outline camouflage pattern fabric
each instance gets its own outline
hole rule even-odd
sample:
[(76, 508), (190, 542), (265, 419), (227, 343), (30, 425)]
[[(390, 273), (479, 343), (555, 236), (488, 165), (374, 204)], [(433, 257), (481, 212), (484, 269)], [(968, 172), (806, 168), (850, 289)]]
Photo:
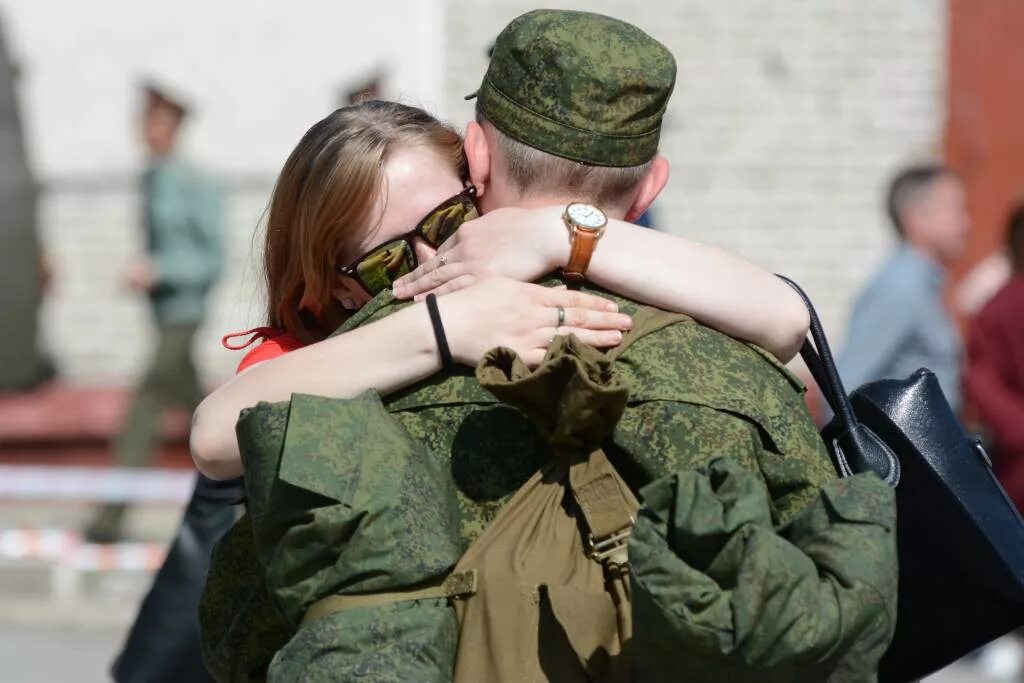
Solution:
[[(707, 467), (713, 460), (726, 455), (752, 474), (751, 483), (764, 497), (768, 523), (776, 530), (787, 526), (809, 506), (820, 500), (822, 488), (837, 479), (802, 399), (803, 385), (768, 353), (728, 337), (683, 316), (673, 316), (602, 291), (635, 319), (630, 342), (607, 354), (631, 392), (625, 409), (604, 449), (613, 465), (634, 492), (662, 477)], [(478, 538), (515, 491), (552, 457), (552, 447), (524, 413), (504, 404), (484, 389), (468, 368), (438, 375), (386, 398), (383, 405), (417, 443), (439, 458), (439, 467), (450, 473), (455, 485), (460, 553)], [(339, 333), (388, 315), (405, 306), (385, 290), (347, 322)], [(277, 628), (275, 624), (255, 624), (251, 641), (237, 644), (240, 659), (269, 662), (274, 651), (258, 648), (282, 636), (260, 632)], [(228, 577), (210, 576), (222, 593), (240, 595), (261, 581), (259, 566)], [(864, 644), (857, 640), (840, 642), (841, 647), (858, 648)], [(212, 576), (233, 566), (219, 567), (215, 555)], [(205, 608), (210, 608), (223, 598), (210, 596)], [(203, 633), (214, 642), (218, 635)]]
[(872, 473), (826, 483), (812, 502), (776, 534), (768, 502), (758, 478), (731, 459), (720, 459), (697, 471), (680, 472), (655, 481), (642, 490), (643, 504), (629, 546), (633, 592), (634, 642), (634, 676), (645, 683), (692, 680), (769, 683), (875, 682), (877, 666), (894, 633), (897, 577), (894, 492)]
[(459, 636), (457, 621), (448, 599), (427, 599), (340, 611), (305, 625), (274, 657), (268, 671), (268, 682), (310, 683), (371, 680), (375, 683), (450, 683)]
[[(287, 403), (261, 403), (243, 412), (236, 428), (245, 471), (248, 510), (252, 518), (258, 555), (275, 601), (288, 622), (296, 627), (311, 603), (330, 593), (369, 593), (414, 585), (445, 574), (462, 555), (453, 484), (447, 471), (385, 411), (376, 393), (371, 391), (349, 401), (297, 394)], [(285, 429), (269, 434), (267, 426), (283, 424)]]
[(5, 142), (0, 148), (0, 206), (4, 207), (0, 220), (0, 289), (3, 293), (3, 302), (0, 306), (0, 327), (4, 332), (0, 340), (0, 393), (30, 390), (53, 374), (53, 369), (39, 349), (40, 313), (43, 298), (42, 247), (40, 242), (37, 206), (39, 187), (27, 162), (17, 89), (17, 68), (7, 49), (8, 41), (0, 30), (0, 135)]
[(556, 10), (534, 10), (515, 19), (498, 35), (491, 60), (479, 91), (468, 97), (479, 96), (479, 109), (489, 121), (508, 136), (553, 155), (593, 165), (622, 167), (642, 165), (656, 155), (663, 116), (675, 83), (676, 67), (674, 58), (665, 46), (630, 24), (596, 13)]
[[(634, 324), (623, 344), (607, 353), (629, 390), (629, 400), (610, 441), (603, 445), (614, 465), (634, 491), (667, 474), (704, 467), (713, 459), (727, 454), (758, 476), (769, 497), (773, 525), (783, 526), (814, 499), (822, 485), (837, 478), (801, 396), (805, 387), (769, 353), (733, 339), (681, 315), (669, 314), (592, 287), (586, 288), (616, 301), (621, 311), (633, 316)], [(512, 493), (551, 457), (552, 449), (522, 412), (509, 407), (485, 390), (468, 369), (437, 375), (384, 399), (385, 406), (397, 417), (414, 438), (445, 458), (457, 486), (462, 541), (467, 545), (477, 537)], [(338, 331), (345, 331), (385, 316), (404, 306), (388, 290), (371, 301)]]
[(292, 630), (274, 605), (263, 578), (263, 571), (257, 555), (251, 516), (246, 512), (216, 544), (211, 555), (210, 568), (199, 604), (200, 643), (205, 666), (217, 683), (258, 683), (265, 680), (267, 667), (275, 653), (289, 641)]
[[(347, 680), (332, 677), (341, 671), (389, 672), (373, 680), (449, 681), (454, 662), (457, 627), (454, 612), (445, 600), (423, 600), (411, 605), (386, 605), (348, 610), (297, 627), (310, 604), (327, 595), (376, 593), (415, 585), (446, 575), (462, 554), (453, 485), (448, 472), (389, 415), (373, 391), (354, 399), (342, 400), (295, 394), (289, 402), (258, 404), (242, 413), (237, 429), (246, 475), (249, 535), (238, 532), (217, 549), (203, 606), (205, 658), (218, 681), (241, 681), (260, 676), (274, 650), (262, 649), (264, 645), (282, 646), (292, 632), (299, 631), (278, 654), (266, 675), (269, 681)], [(264, 607), (251, 613), (265, 615), (268, 600), (275, 614), (265, 623), (255, 623), (252, 642), (239, 643), (212, 630), (233, 620), (211, 615), (232, 610), (223, 603), (227, 596), (237, 599), (236, 610), (251, 602)], [(234, 582), (221, 571), (226, 566), (237, 572)], [(261, 595), (247, 597), (243, 584)], [(238, 559), (250, 564), (238, 568)], [(231, 647), (241, 648), (233, 658)]]

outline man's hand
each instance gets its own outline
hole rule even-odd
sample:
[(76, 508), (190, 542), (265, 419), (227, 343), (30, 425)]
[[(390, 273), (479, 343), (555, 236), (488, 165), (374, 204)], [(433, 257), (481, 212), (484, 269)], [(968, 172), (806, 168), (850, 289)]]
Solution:
[(125, 274), (125, 281), (128, 286), (137, 291), (144, 292), (148, 292), (155, 286), (157, 279), (157, 272), (155, 267), (151, 260), (145, 257), (139, 257), (130, 263)]
[(514, 208), (498, 209), (465, 224), (439, 248), (435, 256), (394, 283), (395, 297), (422, 299), (427, 293), (444, 294), (462, 289), (483, 278), (498, 276), (525, 282), (534, 281), (564, 264), (569, 255), (569, 241), (561, 216), (564, 207), (554, 206), (531, 210)]

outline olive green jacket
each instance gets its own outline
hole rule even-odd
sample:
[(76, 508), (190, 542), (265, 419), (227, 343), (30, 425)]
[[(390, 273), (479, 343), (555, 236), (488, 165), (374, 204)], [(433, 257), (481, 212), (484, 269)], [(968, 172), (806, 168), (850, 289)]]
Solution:
[[(772, 521), (777, 527), (788, 523), (836, 475), (803, 401), (804, 385), (768, 352), (734, 339), (679, 314), (666, 319), (663, 312), (602, 292), (617, 302), (621, 311), (635, 316), (633, 335), (641, 337), (616, 359), (615, 368), (630, 391), (627, 406), (605, 449), (622, 476), (636, 490), (666, 474), (698, 468), (721, 456), (729, 456), (757, 475), (769, 498)], [(466, 545), (478, 536), (512, 493), (550, 457), (551, 448), (523, 413), (504, 404), (480, 386), (470, 367), (442, 373), (386, 398), (384, 403), (410, 433), (446, 460), (455, 481), (459, 501), (462, 537)], [(364, 307), (338, 331), (343, 332), (381, 318), (404, 306), (385, 291)]]
[[(756, 523), (772, 538), (826, 504), (822, 488), (839, 485), (802, 400), (803, 386), (769, 354), (714, 331), (683, 316), (672, 316), (617, 298), (621, 310), (635, 316), (630, 347), (617, 357), (613, 367), (629, 390), (628, 402), (604, 450), (634, 492), (703, 469), (725, 456), (747, 475), (744, 484), (757, 504)], [(405, 433), (436, 457), (453, 482), (461, 551), (477, 538), (507, 500), (552, 455), (551, 444), (520, 410), (503, 403), (483, 389), (468, 369), (434, 377), (387, 398), (383, 405)], [(260, 680), (273, 651), (283, 646), (292, 634), (296, 617), (266, 596), (266, 585), (260, 578), (259, 534), (243, 519), (216, 551), (202, 609), (204, 652), (212, 672), (221, 681)], [(853, 622), (855, 628), (817, 634), (801, 648), (780, 650), (775, 660), (749, 661), (753, 668), (786, 666), (785, 654), (800, 651), (800, 662), (828, 661), (833, 668), (847, 651), (865, 651), (853, 680), (870, 680), (872, 661), (876, 662), (891, 632), (886, 611), (895, 600), (895, 566), (891, 529), (884, 527), (892, 505), (891, 494), (876, 518), (868, 518), (879, 560), (866, 580), (881, 597), (878, 603), (862, 605), (867, 616)], [(343, 332), (384, 316), (401, 306), (386, 291), (345, 324)], [(749, 650), (734, 643), (723, 648), (723, 655), (744, 657)], [(669, 543), (657, 546), (687, 562), (685, 549)], [(742, 629), (733, 630), (749, 642), (763, 642)], [(657, 532), (664, 537), (673, 522), (660, 521)], [(703, 659), (707, 653), (694, 650), (695, 659)], [(697, 572), (708, 571), (695, 562)]]
[(147, 252), (156, 272), (156, 282), (148, 294), (157, 321), (163, 325), (197, 323), (202, 319), (209, 292), (223, 270), (225, 259), (225, 225), (223, 203), (219, 187), (203, 173), (179, 158), (169, 157), (155, 161), (146, 171), (143, 178), (143, 214)]

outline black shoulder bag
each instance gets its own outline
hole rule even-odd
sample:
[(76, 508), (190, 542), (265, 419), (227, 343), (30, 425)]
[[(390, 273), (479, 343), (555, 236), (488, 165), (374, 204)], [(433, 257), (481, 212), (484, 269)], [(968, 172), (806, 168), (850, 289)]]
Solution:
[(990, 461), (980, 442), (965, 433), (932, 372), (922, 368), (906, 379), (886, 379), (869, 383), (846, 395), (819, 319), (810, 301), (798, 285), (782, 277), (803, 299), (811, 316), (811, 340), (806, 341), (800, 353), (836, 416), (821, 432), (840, 477), (871, 470), (896, 489), (898, 526), (899, 584), (896, 636), (880, 664), (879, 679), (882, 683), (914, 681), (945, 666), (982, 645), (1024, 624), (1024, 521), (993, 474)]

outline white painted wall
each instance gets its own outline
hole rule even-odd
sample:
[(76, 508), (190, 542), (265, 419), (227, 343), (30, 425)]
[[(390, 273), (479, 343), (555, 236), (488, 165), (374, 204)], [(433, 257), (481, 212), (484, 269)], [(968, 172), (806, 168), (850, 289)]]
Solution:
[(195, 101), (199, 111), (189, 130), (185, 149), (191, 157), (214, 169), (233, 174), (274, 174), (303, 131), (336, 106), (345, 86), (377, 68), (386, 72), (389, 94), (409, 96), (435, 110), (442, 96), (443, 1), (439, 0), (378, 0), (372, 3), (341, 0), (295, 0), (287, 2), (240, 0), (88, 0), (1, 0), (0, 9), (7, 20), (7, 31), (24, 71), (21, 90), (31, 150), (37, 169), (44, 178), (138, 168), (141, 158), (134, 131), (138, 106), (136, 85), (140, 77), (156, 73), (181, 86)]
[(219, 177), (228, 192), (230, 269), (214, 296), (207, 324), (195, 348), (203, 374), (212, 382), (231, 374), (239, 356), (220, 349), (220, 335), (257, 324), (263, 309), (258, 297), (257, 242), (254, 233), (275, 175), (289, 152), (309, 126), (337, 106), (345, 90), (376, 70), (384, 73), (385, 93), (443, 114), (445, 17), (443, 0), (380, 0), (370, 3), (335, 0), (296, 0), (287, 3), (238, 0), (89, 0), (0, 0), (8, 41), (23, 73), (19, 85), (30, 162), (46, 189), (41, 201), (41, 229), (57, 270), (56, 287), (44, 311), (44, 337), (65, 376), (81, 382), (125, 383), (145, 365), (152, 334), (145, 302), (122, 286), (123, 266), (140, 247), (136, 177), (144, 161), (136, 130), (139, 102), (137, 84), (143, 76), (158, 76), (189, 95), (197, 111), (185, 130), (183, 153)]

